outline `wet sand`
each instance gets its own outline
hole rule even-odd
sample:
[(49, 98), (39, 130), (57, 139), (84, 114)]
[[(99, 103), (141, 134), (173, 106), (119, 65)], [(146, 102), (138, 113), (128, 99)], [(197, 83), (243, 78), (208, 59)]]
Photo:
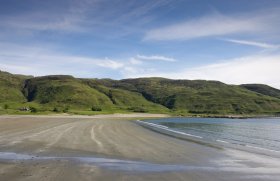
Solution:
[(143, 127), (130, 120), (135, 120), (141, 117), (163, 117), (166, 115), (158, 115), (133, 114), (129, 115), (109, 115), (89, 117), (90, 116), (0, 116), (0, 180), (67, 180), (71, 181), (82, 180), (188, 180), (211, 181), (228, 180), (232, 181), (245, 180), (279, 180), (280, 176), (280, 162), (279, 158), (242, 151), (220, 147), (211, 147), (191, 142), (178, 139), (157, 133)]

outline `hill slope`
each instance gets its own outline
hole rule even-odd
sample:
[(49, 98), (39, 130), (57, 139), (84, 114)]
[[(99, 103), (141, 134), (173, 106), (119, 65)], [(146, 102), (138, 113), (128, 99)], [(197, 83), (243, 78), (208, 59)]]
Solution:
[(110, 100), (107, 96), (92, 88), (82, 83), (81, 81), (70, 76), (56, 75), (58, 76), (47, 76), (29, 79), (27, 80), (24, 88), (26, 97), (29, 102), (36, 102), (40, 104), (43, 104), (55, 106), (70, 106), (78, 108), (82, 108), (94, 106), (100, 106), (101, 108), (108, 109), (112, 107), (112, 104)]
[(267, 85), (261, 84), (244, 84), (240, 86), (243, 87), (247, 89), (261, 94), (266, 95), (273, 97), (279, 98), (280, 100), (280, 90), (274, 88)]
[(19, 75), (14, 75), (7, 72), (4, 72), (0, 71), (0, 101), (1, 103), (8, 102), (25, 102), (26, 100), (26, 99), (22, 93), (22, 89), (24, 85), (24, 82), (27, 77)]
[(110, 98), (111, 102), (118, 108), (119, 108), (136, 112), (165, 112), (169, 110), (165, 107), (147, 100), (142, 94), (134, 91), (131, 91), (123, 89), (114, 88), (110, 86), (107, 86), (100, 82), (100, 80), (94, 79), (82, 79), (83, 82), (92, 88), (93, 88), (101, 92)]
[(85, 111), (90, 111), (91, 109), (95, 111), (126, 112), (150, 112), (184, 114), (217, 114), (221, 115), (226, 114), (272, 114), (280, 112), (280, 90), (275, 89), (265, 85), (243, 85), (239, 86), (233, 85), (229, 85), (216, 81), (192, 80), (175, 80), (160, 78), (145, 78), (117, 80), (105, 79), (78, 79), (71, 76), (63, 75), (36, 77), (32, 77), (10, 74), (6, 72), (0, 72), (0, 100), (2, 104), (14, 103), (13, 109), (17, 109), (25, 105), (32, 105), (39, 107), (41, 111), (50, 111), (56, 108), (63, 110), (67, 109)]
[(114, 111), (121, 110), (139, 112), (167, 111), (168, 109), (163, 106), (147, 101), (140, 93), (132, 92), (120, 89), (110, 88), (102, 85), (97, 82), (93, 79), (77, 79), (71, 76), (63, 75), (56, 75), (52, 76), (46, 76), (27, 79), (25, 83), (23, 91), (26, 98), (28, 102), (36, 103), (42, 106), (47, 109), (51, 110), (55, 108), (62, 110), (68, 109), (85, 110), (90, 110), (92, 109), (96, 111), (105, 110), (110, 111), (108, 110)]
[(280, 109), (280, 100), (272, 97), (256, 93), (238, 86), (228, 85), (220, 82), (214, 81), (194, 80), (196, 81), (184, 80), (174, 80), (159, 78), (140, 78), (138, 79), (129, 79), (118, 81), (104, 81), (104, 85), (140, 92), (147, 100), (163, 105), (173, 110), (182, 110), (191, 113), (223, 114), (261, 113), (278, 112)]

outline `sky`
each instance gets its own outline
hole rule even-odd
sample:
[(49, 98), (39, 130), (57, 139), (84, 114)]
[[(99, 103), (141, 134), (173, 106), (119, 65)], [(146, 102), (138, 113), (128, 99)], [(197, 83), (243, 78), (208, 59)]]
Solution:
[(231, 84), (258, 83), (266, 84), (280, 89), (280, 0), (236, 0), (232, 1), (220, 0), (101, 0), (50, 0), (46, 1), (34, 0), (0, 0), (0, 70), (13, 73), (38, 76), (58, 74), (65, 74), (83, 78), (107, 78), (118, 79), (142, 77), (162, 77), (174, 79), (195, 79), (216, 80)]

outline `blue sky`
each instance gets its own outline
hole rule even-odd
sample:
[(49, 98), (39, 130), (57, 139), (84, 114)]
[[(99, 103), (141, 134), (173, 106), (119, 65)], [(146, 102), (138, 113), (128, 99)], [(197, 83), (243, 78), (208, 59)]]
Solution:
[(33, 75), (37, 76), (53, 74), (70, 74), (76, 77), (109, 78), (117, 79), (158, 76), (175, 79), (195, 79), (218, 80), (231, 84), (254, 83), (265, 83), (280, 89), (280, 20), (280, 0), (237, 0), (233, 1), (217, 0), (98, 0), (62, 0), (58, 1), (50, 0), (46, 1), (30, 0), (0, 0), (0, 69), (14, 73)]

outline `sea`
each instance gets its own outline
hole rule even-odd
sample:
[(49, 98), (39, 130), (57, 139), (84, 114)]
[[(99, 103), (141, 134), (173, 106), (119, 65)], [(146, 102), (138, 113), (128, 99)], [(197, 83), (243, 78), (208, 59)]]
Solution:
[(205, 141), (221, 143), (225, 144), (229, 144), (238, 145), (255, 149), (274, 152), (280, 152), (280, 118), (260, 118), (240, 119), (218, 118), (164, 118), (162, 119), (148, 120), (144, 121), (151, 126), (155, 126), (159, 129), (169, 130), (174, 133), (186, 135), (192, 137), (201, 139)]

